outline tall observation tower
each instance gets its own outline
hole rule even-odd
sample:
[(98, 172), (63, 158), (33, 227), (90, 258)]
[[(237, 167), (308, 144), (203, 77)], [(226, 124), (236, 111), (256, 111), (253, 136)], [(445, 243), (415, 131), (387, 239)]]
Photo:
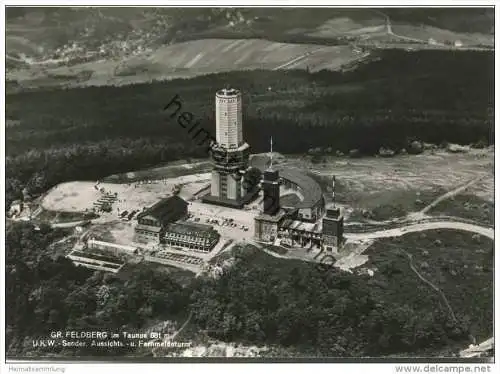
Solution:
[(232, 88), (225, 88), (216, 92), (216, 139), (217, 145), (212, 148), (211, 153), (211, 159), (213, 167), (212, 174), (210, 195), (204, 198), (205, 202), (234, 207), (242, 207), (246, 193), (242, 180), (248, 167), (249, 151), (249, 145), (243, 141), (242, 120), (242, 96), (240, 91)]
[(222, 89), (216, 93), (216, 140), (219, 146), (229, 149), (233, 149), (238, 147), (243, 144), (242, 119), (242, 97), (240, 91), (233, 89)]

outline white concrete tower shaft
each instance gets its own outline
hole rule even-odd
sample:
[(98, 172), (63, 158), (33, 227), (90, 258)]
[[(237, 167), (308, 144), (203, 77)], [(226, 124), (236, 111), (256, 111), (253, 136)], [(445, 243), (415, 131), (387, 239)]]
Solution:
[(219, 90), (216, 94), (216, 140), (219, 146), (227, 149), (236, 148), (243, 144), (242, 121), (242, 96), (240, 91), (235, 89), (227, 88)]

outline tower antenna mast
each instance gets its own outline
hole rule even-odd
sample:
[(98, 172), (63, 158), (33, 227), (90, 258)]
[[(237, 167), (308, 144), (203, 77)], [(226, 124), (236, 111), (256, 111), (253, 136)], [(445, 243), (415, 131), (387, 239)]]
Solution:
[(272, 168), (273, 154), (273, 146), (272, 135), (270, 138), (270, 154), (271, 152), (270, 157), (270, 168)]
[(333, 206), (335, 209), (335, 176), (333, 176), (332, 179), (332, 198)]

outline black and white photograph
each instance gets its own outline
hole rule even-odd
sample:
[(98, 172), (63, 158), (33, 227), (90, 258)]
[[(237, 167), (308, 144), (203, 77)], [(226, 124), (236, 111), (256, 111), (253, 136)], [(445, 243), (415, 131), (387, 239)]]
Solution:
[[(224, 3), (174, 4), (4, 4), (4, 57), (1, 189), (5, 213), (0, 234), (2, 245), (2, 372), (11, 373), (119, 372), (113, 363), (143, 364), (130, 373), (172, 370), (195, 370), (186, 363), (220, 364), (221, 370), (241, 370), (224, 364), (241, 363), (251, 370), (264, 370), (252, 364), (274, 363), (265, 370), (277, 370), (283, 363), (321, 363), (331, 373), (371, 371), (379, 373), (494, 373), (495, 183), (495, 2), (471, 4), (309, 4), (284, 1), (253, 4)], [(98, 370), (84, 367), (88, 363), (103, 364)]]

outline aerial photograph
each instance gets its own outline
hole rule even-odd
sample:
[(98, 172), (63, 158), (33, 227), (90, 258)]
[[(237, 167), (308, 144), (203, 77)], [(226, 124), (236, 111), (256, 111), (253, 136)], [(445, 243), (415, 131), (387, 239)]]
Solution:
[(388, 7), (329, 8), (301, 7), (10, 7), (5, 10), (5, 160), (5, 229), (4, 233), (5, 295), (4, 357), (8, 360), (183, 362), (391, 362), (450, 359), (454, 362), (492, 363), (494, 358), (494, 169), (495, 9), (491, 7), (456, 8)]

